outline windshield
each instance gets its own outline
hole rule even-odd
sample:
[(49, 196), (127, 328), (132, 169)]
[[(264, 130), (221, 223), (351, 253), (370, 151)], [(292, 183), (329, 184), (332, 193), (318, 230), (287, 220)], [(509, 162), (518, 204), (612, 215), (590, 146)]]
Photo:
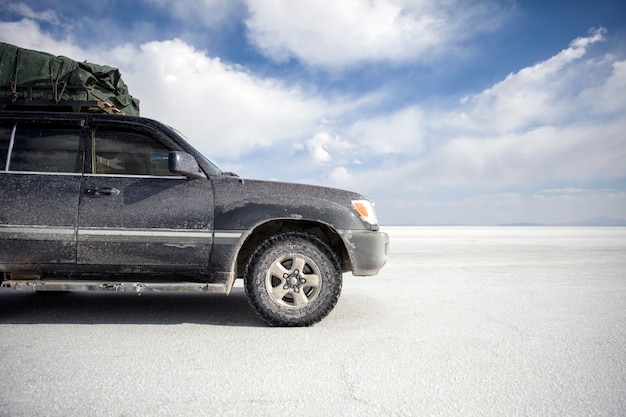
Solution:
[[(207, 157), (203, 154), (196, 150), (209, 165), (216, 171), (220, 174), (224, 173), (225, 171), (221, 168), (213, 161), (209, 158)], [(168, 126), (169, 128), (182, 138), (188, 143), (191, 143), (188, 139), (184, 134), (174, 127)]]

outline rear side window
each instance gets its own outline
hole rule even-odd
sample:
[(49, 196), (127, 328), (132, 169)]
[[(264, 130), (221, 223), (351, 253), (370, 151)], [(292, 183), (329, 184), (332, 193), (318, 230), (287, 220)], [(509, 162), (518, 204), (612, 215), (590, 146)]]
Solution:
[(94, 173), (100, 174), (168, 176), (176, 175), (169, 171), (168, 163), (169, 149), (153, 138), (143, 133), (111, 130), (97, 129), (94, 140)]
[(16, 129), (12, 148), (9, 151), (9, 159), (8, 171), (53, 172), (83, 172), (79, 159), (80, 130), (68, 128), (30, 127), (22, 127), (18, 125)]

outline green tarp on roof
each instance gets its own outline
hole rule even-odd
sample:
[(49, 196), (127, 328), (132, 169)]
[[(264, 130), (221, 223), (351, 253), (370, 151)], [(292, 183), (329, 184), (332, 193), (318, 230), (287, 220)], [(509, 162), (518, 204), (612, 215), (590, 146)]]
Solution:
[(139, 115), (139, 101), (130, 95), (118, 69), (113, 67), (83, 62), (78, 62), (63, 56), (55, 56), (47, 53), (26, 49), (0, 42), (0, 100), (9, 100), (13, 102), (33, 100), (44, 100), (57, 102), (70, 101), (96, 101), (109, 103), (127, 115)]

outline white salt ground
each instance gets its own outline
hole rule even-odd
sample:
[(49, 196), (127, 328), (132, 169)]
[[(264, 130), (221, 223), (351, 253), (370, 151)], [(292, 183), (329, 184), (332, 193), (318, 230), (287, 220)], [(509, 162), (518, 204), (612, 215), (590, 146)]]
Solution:
[(77, 293), (46, 295), (0, 290), (0, 416), (282, 416), (626, 416), (626, 228), (415, 228), (384, 228), (392, 236), (389, 263), (377, 277), (344, 277), (344, 289), (337, 307), (325, 320), (311, 328), (267, 328), (252, 312), (239, 285), (230, 296)]

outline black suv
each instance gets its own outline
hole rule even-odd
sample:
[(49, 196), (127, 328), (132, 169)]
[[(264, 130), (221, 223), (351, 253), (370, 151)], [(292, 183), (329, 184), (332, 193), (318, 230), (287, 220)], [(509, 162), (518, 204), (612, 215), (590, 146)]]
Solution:
[(224, 172), (186, 142), (176, 130), (147, 118), (103, 114), (36, 111), (0, 111), (0, 276), (3, 287), (41, 291), (67, 291), (78, 290), (230, 293), (236, 278), (243, 278), (247, 297), (259, 315), (272, 325), (289, 326), (311, 325), (325, 317), (332, 310), (340, 294), (343, 272), (351, 271), (353, 275), (375, 275), (387, 261), (388, 234), (380, 232), (372, 204), (364, 196), (347, 191), (307, 185), (249, 180)]

